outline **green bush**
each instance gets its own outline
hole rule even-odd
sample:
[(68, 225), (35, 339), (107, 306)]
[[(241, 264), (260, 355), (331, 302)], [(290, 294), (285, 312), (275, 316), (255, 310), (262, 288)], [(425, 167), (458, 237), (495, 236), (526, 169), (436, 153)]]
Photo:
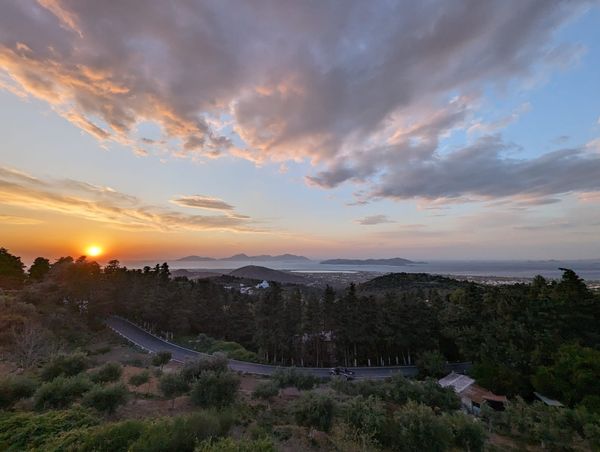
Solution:
[(383, 381), (363, 380), (349, 381), (344, 378), (335, 377), (330, 380), (330, 387), (336, 391), (336, 392), (352, 396), (356, 396), (360, 395), (364, 397), (375, 396), (383, 400), (388, 400), (389, 398), (388, 391), (389, 393), (390, 385), (387, 381)]
[(186, 381), (190, 383), (199, 378), (203, 373), (208, 371), (219, 372), (224, 372), (228, 370), (228, 362), (225, 355), (218, 353), (217, 354), (201, 357), (195, 360), (187, 361), (181, 371), (181, 374)]
[(225, 414), (207, 411), (194, 413), (188, 416), (162, 419), (147, 425), (145, 432), (137, 441), (130, 446), (129, 452), (162, 452), (166, 451), (181, 452), (192, 452), (198, 442), (225, 435), (229, 430), (232, 424), (231, 418)]
[(487, 434), (485, 429), (479, 420), (460, 412), (456, 412), (446, 418), (449, 422), (454, 438), (454, 444), (462, 450), (473, 452), (479, 452), (484, 450), (485, 442)]
[(320, 395), (310, 392), (302, 395), (294, 404), (293, 409), (294, 415), (297, 423), (304, 426), (313, 427), (326, 432), (330, 430), (333, 419), (335, 405), (333, 399), (326, 395)]
[(45, 452), (102, 452), (127, 451), (132, 444), (138, 440), (141, 435), (145, 432), (146, 425), (143, 421), (131, 420), (121, 422), (101, 425), (96, 427), (75, 429), (61, 434), (44, 445)]
[(126, 387), (122, 384), (115, 384), (107, 387), (97, 386), (93, 387), (90, 391), (86, 393), (82, 401), (84, 406), (90, 407), (102, 412), (109, 414), (113, 414), (117, 407), (126, 403), (128, 398), (129, 393)]
[(132, 386), (138, 387), (149, 382), (150, 378), (150, 373), (146, 370), (143, 371), (137, 374), (133, 375), (129, 378), (129, 384), (134, 385)]
[(120, 379), (123, 372), (122, 366), (118, 363), (112, 362), (108, 362), (98, 369), (90, 373), (90, 378), (93, 382), (97, 383), (101, 383), (114, 382)]
[(172, 356), (171, 352), (167, 351), (158, 351), (157, 353), (152, 356), (152, 365), (156, 366), (161, 368), (171, 360)]
[(550, 407), (538, 402), (529, 404), (519, 398), (517, 398), (506, 405), (506, 409), (500, 413), (492, 410), (482, 410), (483, 417), (492, 427), (497, 432), (511, 437), (524, 443), (543, 444), (552, 444), (556, 450), (567, 449), (574, 443), (580, 441), (587, 441), (593, 451), (598, 438), (593, 436), (600, 432), (600, 416), (591, 413), (584, 409), (575, 409)]
[(81, 396), (91, 388), (92, 384), (86, 376), (82, 375), (78, 375), (71, 377), (58, 377), (49, 382), (44, 384), (38, 388), (34, 395), (34, 402), (36, 409), (59, 409), (68, 407), (74, 401)]
[(460, 400), (451, 388), (444, 388), (438, 385), (436, 381), (430, 379), (423, 382), (409, 380), (399, 375), (392, 378), (389, 382), (389, 399), (387, 400), (400, 404), (404, 404), (410, 401), (421, 403), (433, 408), (438, 408), (445, 411), (452, 411), (460, 408)]
[(279, 388), (291, 387), (295, 387), (302, 390), (308, 390), (313, 388), (322, 381), (320, 378), (304, 373), (294, 368), (281, 368), (283, 369), (278, 369), (272, 374), (271, 378), (278, 383)]
[(238, 376), (230, 372), (220, 372), (206, 371), (200, 375), (192, 387), (191, 398), (193, 403), (198, 406), (207, 407), (221, 407), (231, 405), (235, 400), (237, 395), (237, 391), (240, 382)]
[(435, 351), (428, 351), (421, 354), (416, 363), (419, 371), (419, 377), (431, 377), (438, 378), (444, 376), (446, 373), (446, 358), (437, 350)]
[(0, 380), (0, 409), (6, 409), (11, 407), (19, 400), (32, 396), (35, 391), (36, 386), (36, 382), (26, 377), (14, 376), (10, 376)]
[(44, 444), (49, 441), (58, 437), (61, 433), (83, 427), (98, 425), (98, 419), (87, 410), (78, 408), (64, 411), (52, 411), (42, 414), (37, 414), (28, 412), (10, 413), (0, 413), (0, 450), (10, 452), (19, 452), (32, 449), (45, 450)]
[(186, 416), (139, 421), (130, 420), (87, 428), (76, 428), (56, 436), (42, 446), (42, 450), (50, 452), (111, 452), (116, 451), (143, 452), (161, 452), (165, 451), (182, 452), (192, 452), (197, 444), (205, 440), (225, 435), (231, 427), (233, 419), (229, 413), (225, 412), (202, 411)]
[(275, 397), (279, 394), (279, 387), (275, 381), (268, 381), (262, 382), (257, 385), (252, 394), (253, 399), (259, 399), (268, 400)]
[(350, 399), (343, 408), (343, 413), (345, 422), (362, 435), (367, 437), (372, 442), (380, 442), (382, 434), (388, 421), (385, 406), (379, 399), (372, 395), (367, 398), (360, 396)]
[(445, 411), (453, 411), (460, 408), (460, 400), (452, 389), (439, 386), (435, 380), (429, 379), (422, 382), (413, 380), (406, 379), (401, 375), (396, 375), (385, 381), (370, 381), (366, 380), (356, 381), (346, 381), (336, 378), (332, 379), (330, 386), (338, 392), (348, 395), (355, 396), (360, 395), (364, 397), (374, 396), (386, 402), (391, 402), (402, 405), (411, 400), (415, 402), (422, 403), (433, 408), (438, 408)]
[(88, 357), (83, 353), (77, 352), (70, 354), (61, 354), (54, 357), (46, 364), (43, 367), (40, 374), (43, 381), (50, 381), (59, 376), (74, 376), (79, 374), (87, 369), (89, 365)]
[(216, 440), (205, 440), (196, 447), (195, 452), (275, 452), (276, 448), (271, 439), (265, 437), (254, 440), (241, 439), (243, 440), (235, 440), (231, 438), (223, 438)]
[(453, 438), (452, 429), (442, 416), (436, 416), (434, 412), (430, 407), (410, 401), (394, 413), (394, 422), (392, 428), (388, 429), (388, 444), (397, 447), (401, 444), (401, 448), (395, 450), (418, 451), (428, 451), (435, 452), (448, 450), (453, 445)]
[(189, 385), (181, 375), (177, 374), (170, 373), (166, 373), (160, 378), (159, 383), (159, 388), (160, 390), (166, 398), (172, 399), (172, 407), (174, 407), (174, 402), (176, 397), (184, 394), (189, 391)]

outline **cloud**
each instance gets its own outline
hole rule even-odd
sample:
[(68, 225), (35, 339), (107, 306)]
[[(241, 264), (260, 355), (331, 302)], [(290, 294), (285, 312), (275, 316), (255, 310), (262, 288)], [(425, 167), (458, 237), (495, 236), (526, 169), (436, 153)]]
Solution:
[(221, 211), (233, 211), (234, 207), (220, 199), (201, 195), (190, 195), (188, 196), (184, 196), (171, 200), (172, 203), (183, 207), (196, 208)]
[[(329, 189), (347, 181), (372, 185), (369, 196), (406, 197), (454, 197), (470, 192), (494, 195), (495, 185), (486, 188), (483, 182), (460, 187), (455, 179), (466, 172), (442, 170), (461, 159), (462, 149), (445, 157), (439, 141), (457, 128), (465, 128), (481, 102), (474, 93), (546, 72), (547, 68), (571, 64), (569, 47), (555, 41), (555, 31), (588, 3), (584, 0), (480, 1), (476, 0), (413, 2), (359, 1), (304, 2), (271, 0), (185, 1), (167, 6), (160, 0), (134, 0), (107, 5), (93, 0), (42, 0), (6, 3), (0, 18), (0, 70), (11, 83), (1, 83), (2, 88), (44, 100), (59, 114), (100, 141), (122, 143), (141, 156), (171, 149), (172, 155), (208, 159), (228, 154), (258, 163), (308, 160), (316, 167), (306, 181)], [(494, 155), (493, 145), (483, 158), (501, 165), (498, 176), (546, 163), (544, 158), (514, 162)], [(137, 126), (145, 121), (157, 125), (162, 133), (155, 141), (136, 137)], [(515, 119), (511, 116), (480, 127), (487, 134)], [(540, 185), (535, 178), (519, 180), (520, 190), (535, 191)], [(579, 164), (590, 162), (573, 153), (569, 159)], [(435, 175), (436, 180), (417, 182), (420, 175)], [(481, 179), (471, 164), (467, 177)]]
[(389, 223), (395, 223), (395, 221), (390, 219), (385, 215), (380, 214), (378, 215), (366, 216), (366, 217), (359, 219), (355, 220), (356, 223), (362, 225), (375, 225)]
[(531, 104), (528, 102), (521, 104), (521, 105), (508, 115), (491, 122), (477, 121), (467, 129), (467, 133), (488, 134), (493, 134), (505, 128), (519, 119), (521, 115), (530, 111), (531, 109)]
[(476, 196), (482, 198), (491, 198), (522, 195), (545, 196), (571, 192), (591, 191), (600, 190), (600, 157), (592, 155), (584, 149), (573, 148), (554, 151), (529, 160), (506, 157), (503, 153), (515, 149), (514, 145), (506, 143), (496, 136), (482, 138), (470, 145), (444, 156), (435, 155), (428, 159), (406, 164), (383, 176), (373, 192), (374, 196), (404, 199), (418, 196), (433, 199), (444, 197)]
[[(357, 161), (354, 167), (348, 167), (345, 161), (340, 167), (325, 171), (308, 180), (312, 183), (327, 187), (336, 185), (349, 178), (374, 179), (373, 189), (362, 197), (367, 199), (380, 198), (405, 199), (418, 198), (441, 200), (444, 204), (453, 200), (463, 202), (470, 198), (482, 200), (514, 196), (545, 197), (572, 192), (600, 191), (600, 156), (591, 152), (586, 147), (556, 150), (531, 159), (519, 159), (504, 155), (519, 150), (514, 144), (504, 142), (499, 135), (482, 137), (473, 143), (443, 155), (435, 152), (418, 159), (400, 160), (387, 166), (386, 172), (379, 173), (381, 166), (366, 157)], [(386, 153), (397, 152), (389, 149)]]
[(33, 225), (42, 224), (43, 221), (31, 218), (21, 217), (20, 216), (4, 215), (0, 214), (0, 224), (11, 225)]
[(0, 204), (41, 211), (57, 212), (79, 218), (107, 223), (115, 227), (129, 230), (190, 231), (199, 231), (212, 230), (238, 232), (264, 232), (265, 230), (256, 226), (255, 221), (246, 216), (234, 214), (228, 215), (188, 215), (169, 209), (145, 204), (137, 198), (117, 191), (111, 188), (99, 186), (76, 180), (43, 180), (13, 169), (0, 167)]

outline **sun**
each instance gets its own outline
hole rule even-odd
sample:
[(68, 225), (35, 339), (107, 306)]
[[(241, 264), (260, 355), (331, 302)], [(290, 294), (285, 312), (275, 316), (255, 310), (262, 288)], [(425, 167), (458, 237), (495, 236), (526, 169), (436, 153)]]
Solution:
[(91, 245), (86, 248), (86, 255), (91, 257), (95, 257), (99, 256), (103, 253), (103, 249), (99, 246), (95, 245)]

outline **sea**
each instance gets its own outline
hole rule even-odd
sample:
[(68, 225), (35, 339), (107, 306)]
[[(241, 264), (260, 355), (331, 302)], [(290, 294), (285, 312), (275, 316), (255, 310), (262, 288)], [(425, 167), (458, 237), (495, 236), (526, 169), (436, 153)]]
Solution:
[[(171, 269), (206, 270), (231, 270), (249, 265), (256, 265), (281, 270), (303, 273), (339, 273), (362, 272), (387, 273), (397, 272), (418, 273), (426, 273), (442, 275), (510, 278), (532, 278), (537, 275), (550, 279), (559, 279), (562, 274), (561, 268), (568, 268), (574, 270), (579, 276), (587, 281), (600, 281), (600, 259), (596, 260), (555, 260), (533, 261), (513, 260), (436, 260), (400, 266), (374, 265), (342, 265), (322, 264), (318, 261), (283, 262), (279, 261), (223, 261), (219, 260), (191, 262), (187, 261), (167, 261)], [(125, 263), (130, 267), (140, 268), (146, 265), (154, 266), (157, 261), (151, 262), (138, 262)]]

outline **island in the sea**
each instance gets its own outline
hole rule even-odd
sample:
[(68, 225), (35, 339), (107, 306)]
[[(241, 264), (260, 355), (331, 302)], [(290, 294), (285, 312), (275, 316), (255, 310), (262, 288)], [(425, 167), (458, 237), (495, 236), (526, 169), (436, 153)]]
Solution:
[(290, 254), (274, 255), (264, 255), (250, 256), (243, 253), (224, 258), (218, 258), (199, 256), (195, 256), (195, 255), (183, 257), (176, 261), (181, 262), (215, 261), (243, 261), (266, 262), (302, 262), (311, 261), (307, 257)]
[(389, 258), (385, 259), (333, 259), (325, 260), (320, 262), (321, 264), (340, 265), (375, 265), (396, 266), (400, 266), (416, 264), (421, 264), (424, 262), (417, 262), (402, 258)]

